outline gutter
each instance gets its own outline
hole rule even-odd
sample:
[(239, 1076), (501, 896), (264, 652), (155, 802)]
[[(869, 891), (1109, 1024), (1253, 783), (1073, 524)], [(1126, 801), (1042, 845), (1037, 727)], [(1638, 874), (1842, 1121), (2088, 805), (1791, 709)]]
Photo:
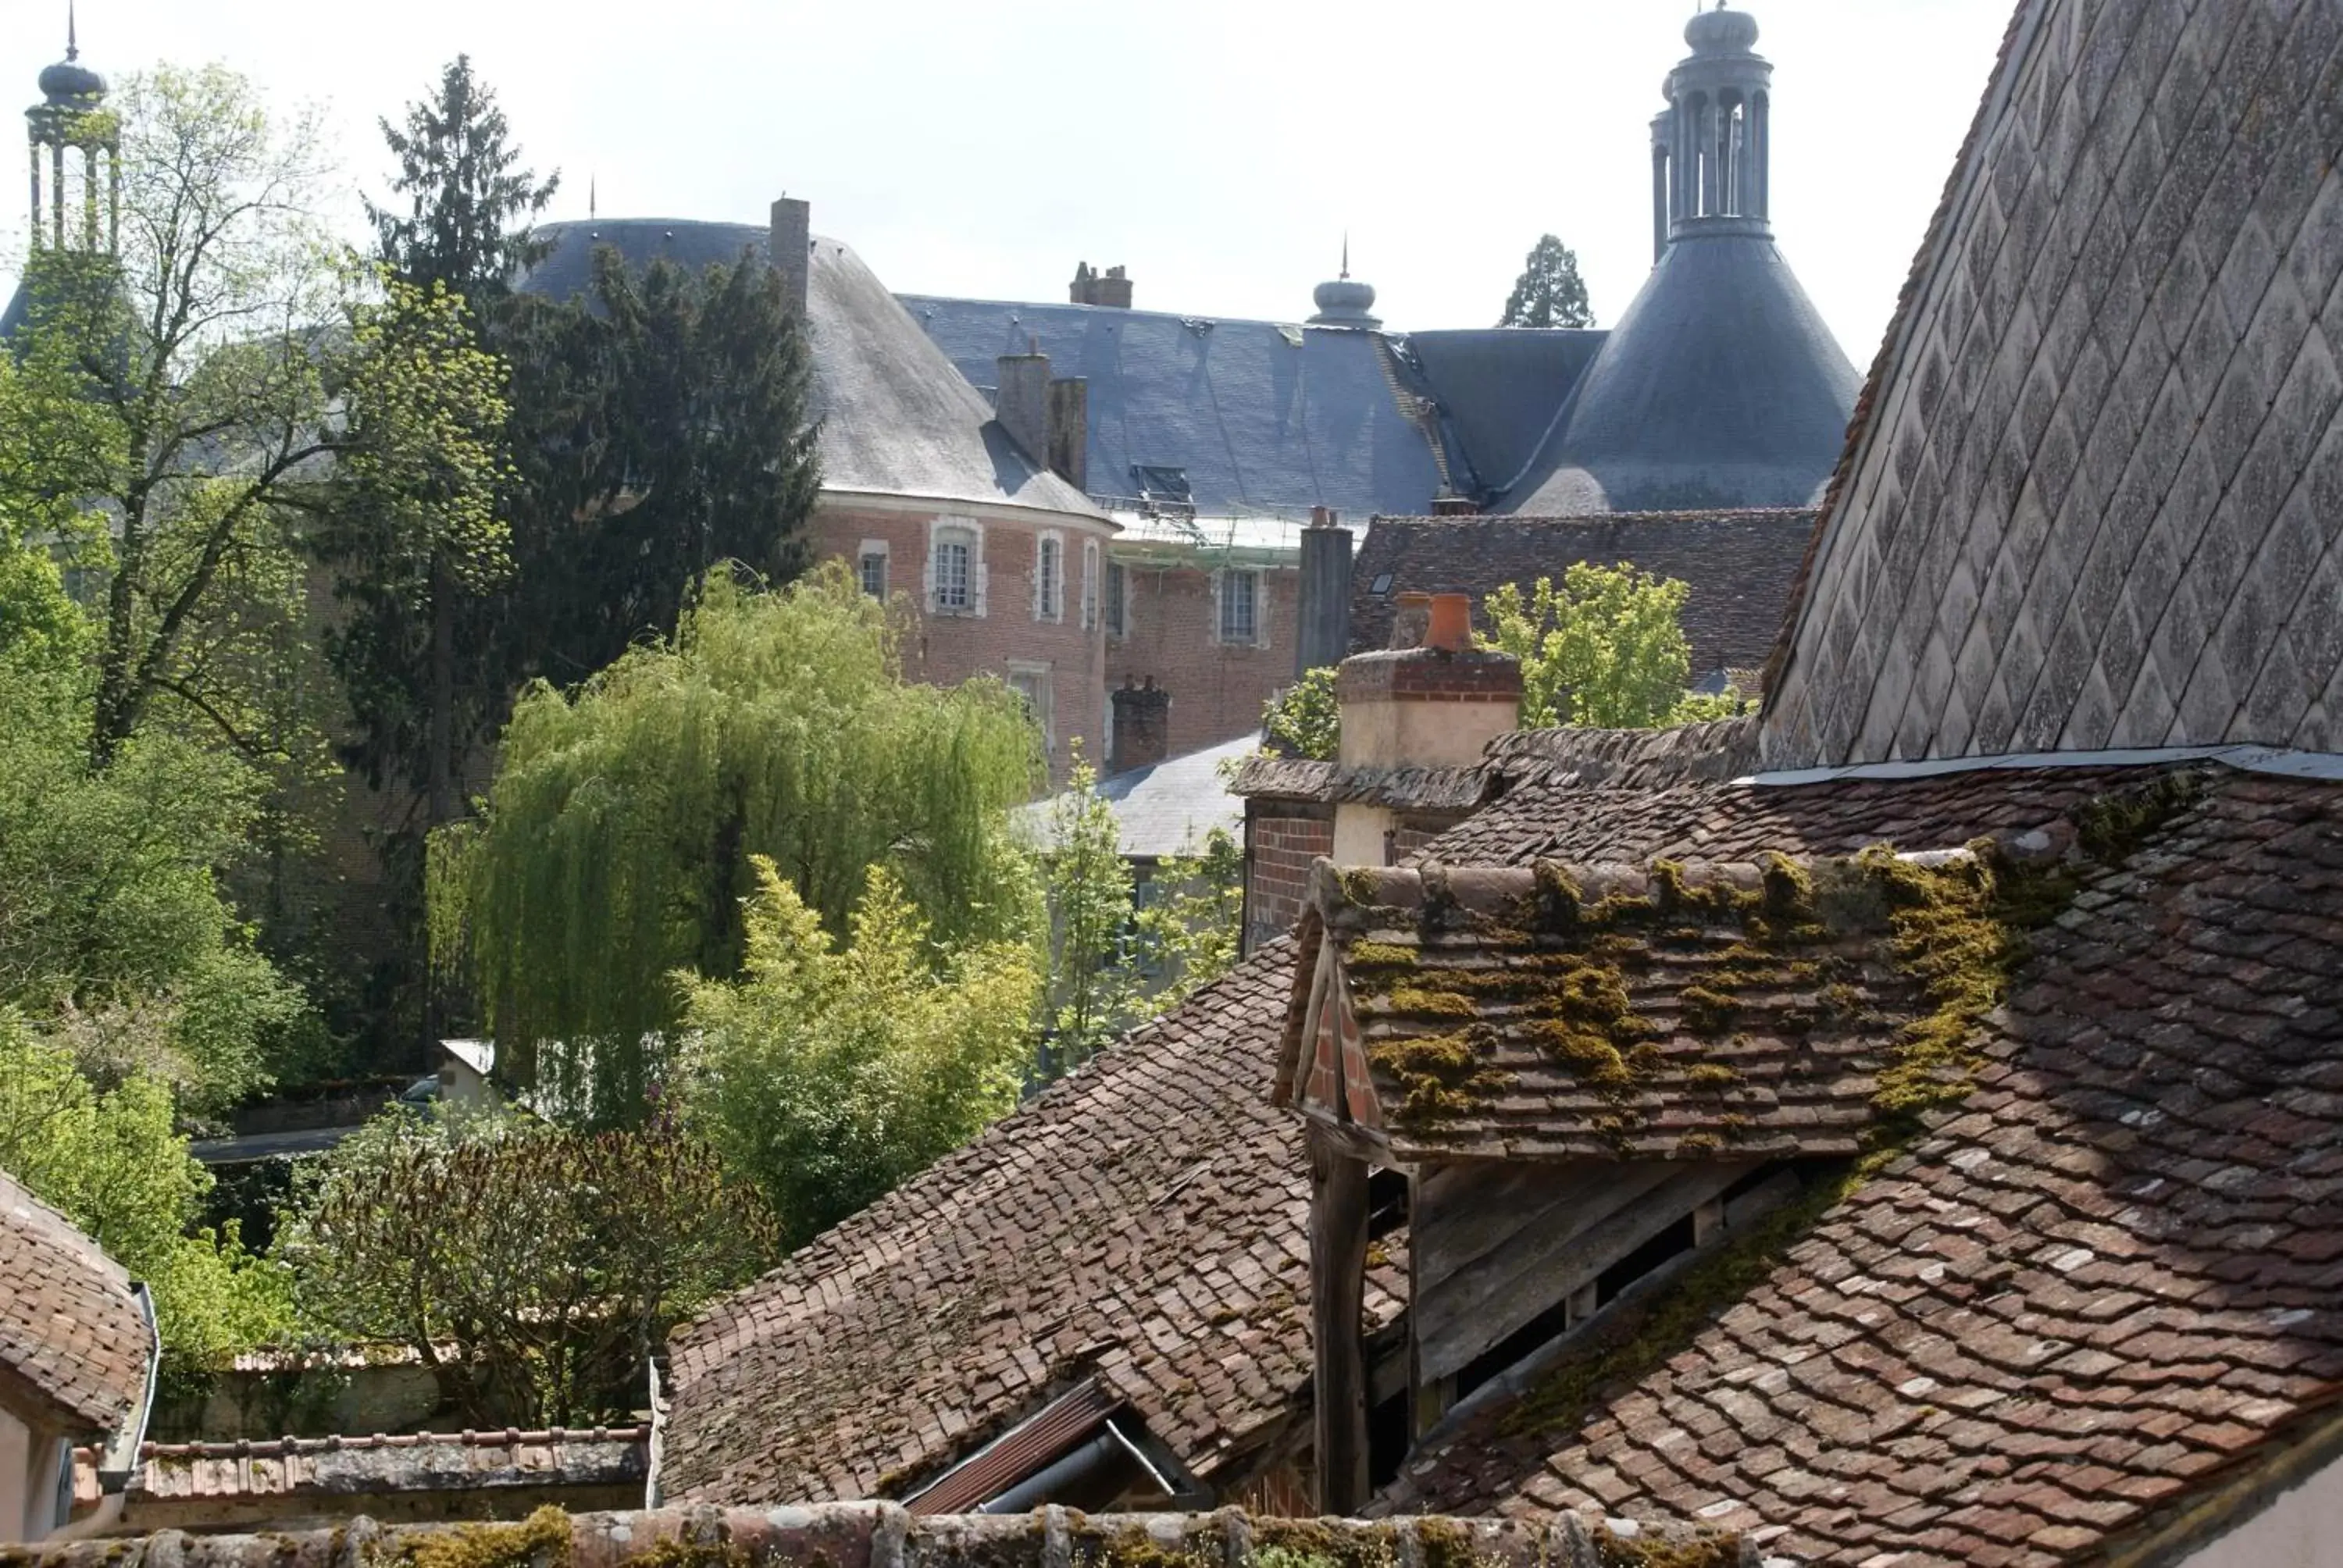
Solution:
[(146, 1325), (148, 1342), (147, 1364), (143, 1391), (133, 1419), (117, 1431), (114, 1439), (101, 1453), (96, 1466), (102, 1494), (122, 1494), (138, 1465), (157, 1391), (162, 1351), (158, 1323), (150, 1289), (143, 1282), (133, 1282), (131, 1287)]

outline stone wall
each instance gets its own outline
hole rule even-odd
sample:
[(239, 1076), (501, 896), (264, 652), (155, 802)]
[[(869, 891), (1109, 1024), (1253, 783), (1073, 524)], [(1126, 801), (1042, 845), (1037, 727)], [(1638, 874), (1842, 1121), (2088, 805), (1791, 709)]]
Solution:
[(2024, 9), (1865, 401), (1869, 419), (1833, 507), (1765, 728), (1765, 760), (1775, 767), (2034, 751), (2247, 741), (2320, 749), (2343, 749), (2343, 6), (2288, 0), (2200, 0), (2197, 5), (2036, 0)]

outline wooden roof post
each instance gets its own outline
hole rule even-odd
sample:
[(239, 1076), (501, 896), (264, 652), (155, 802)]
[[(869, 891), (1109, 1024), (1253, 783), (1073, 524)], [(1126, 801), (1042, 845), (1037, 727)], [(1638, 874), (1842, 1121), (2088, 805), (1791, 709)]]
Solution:
[(1322, 1129), (1312, 1125), (1310, 1133), (1312, 1181), (1311, 1242), (1314, 1361), (1315, 1445), (1319, 1513), (1345, 1516), (1355, 1514), (1369, 1499), (1368, 1398), (1362, 1331), (1364, 1271), (1369, 1237), (1368, 1171), (1365, 1161), (1341, 1148)]

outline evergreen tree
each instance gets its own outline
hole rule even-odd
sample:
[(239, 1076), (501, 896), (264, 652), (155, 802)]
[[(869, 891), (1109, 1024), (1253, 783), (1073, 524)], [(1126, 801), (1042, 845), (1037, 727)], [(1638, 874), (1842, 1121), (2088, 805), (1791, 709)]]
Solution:
[(1507, 300), (1498, 326), (1502, 327), (1591, 327), (1594, 319), (1574, 253), (1552, 234), (1544, 235), (1527, 256), (1524, 268)]

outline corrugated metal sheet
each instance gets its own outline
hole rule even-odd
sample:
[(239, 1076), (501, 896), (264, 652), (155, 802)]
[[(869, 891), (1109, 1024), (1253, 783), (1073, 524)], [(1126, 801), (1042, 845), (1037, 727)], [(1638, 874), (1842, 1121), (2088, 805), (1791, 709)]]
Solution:
[(905, 1503), (910, 1513), (923, 1515), (969, 1513), (1091, 1436), (1123, 1403), (1118, 1396), (1094, 1382), (1085, 1382), (985, 1447)]

